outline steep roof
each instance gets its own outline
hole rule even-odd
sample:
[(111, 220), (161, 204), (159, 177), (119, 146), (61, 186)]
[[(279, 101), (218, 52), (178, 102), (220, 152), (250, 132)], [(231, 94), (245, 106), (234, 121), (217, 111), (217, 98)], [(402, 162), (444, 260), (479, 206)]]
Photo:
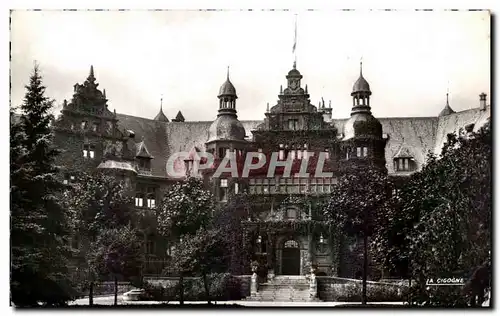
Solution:
[[(204, 152), (205, 143), (208, 139), (208, 130), (213, 121), (165, 122), (157, 121), (149, 119), (122, 114), (117, 114), (118, 122), (121, 128), (135, 132), (134, 143), (128, 143), (138, 149), (137, 140), (142, 140), (143, 146), (150, 155), (155, 158), (151, 160), (152, 176), (166, 177), (166, 164), (168, 159), (173, 153), (182, 151), (190, 152), (194, 146)], [(260, 121), (241, 121), (247, 135), (251, 135), (251, 131)]]
[(449, 114), (450, 115), (439, 117), (439, 119), (436, 134), (436, 138), (435, 145), (433, 150), (434, 154), (439, 155), (447, 139), (447, 135), (451, 133), (457, 133), (468, 124), (475, 124), (474, 129), (480, 128), (480, 124), (483, 123), (484, 124), (490, 116), (489, 110), (485, 110), (483, 111), (478, 108), (473, 108), (475, 109), (471, 109)]
[[(439, 154), (446, 140), (446, 134), (455, 132), (469, 124), (475, 124), (474, 129), (477, 130), (482, 125), (489, 120), (490, 114), (489, 106), (487, 110), (472, 109), (455, 113), (442, 117), (436, 117), (378, 118), (382, 126), (382, 133), (389, 136), (385, 151), (385, 157), (389, 174), (396, 173), (392, 162), (394, 158), (403, 155), (411, 155), (415, 160), (420, 168), (425, 162), (428, 151)], [(142, 145), (153, 158), (152, 161), (152, 175), (162, 177), (166, 177), (166, 163), (171, 154), (181, 151), (191, 152), (194, 147), (204, 152), (205, 144), (208, 139), (208, 130), (213, 121), (181, 122), (164, 122), (121, 114), (117, 115), (121, 129), (132, 130), (135, 134), (135, 139), (132, 144), (138, 147), (137, 140), (144, 138)], [(241, 121), (247, 137), (252, 135), (251, 131), (264, 121)], [(331, 123), (341, 132), (347, 119), (333, 119)]]

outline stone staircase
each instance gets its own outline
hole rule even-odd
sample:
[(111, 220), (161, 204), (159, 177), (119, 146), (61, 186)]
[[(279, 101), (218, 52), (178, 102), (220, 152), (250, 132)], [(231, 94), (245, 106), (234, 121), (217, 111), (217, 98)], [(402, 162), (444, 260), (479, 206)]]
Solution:
[(304, 276), (277, 276), (266, 283), (259, 284), (258, 292), (256, 294), (246, 298), (246, 300), (255, 301), (267, 301), (290, 302), (301, 302), (318, 301), (318, 299), (310, 299), (309, 280)]

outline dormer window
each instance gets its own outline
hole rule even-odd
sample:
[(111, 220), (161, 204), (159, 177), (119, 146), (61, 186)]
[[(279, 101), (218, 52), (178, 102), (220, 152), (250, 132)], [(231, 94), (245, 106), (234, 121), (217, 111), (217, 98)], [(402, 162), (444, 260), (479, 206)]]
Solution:
[(135, 206), (138, 207), (143, 207), (144, 198), (144, 194), (142, 192), (138, 192), (137, 194), (136, 192), (135, 201)]
[(299, 126), (298, 121), (297, 119), (292, 119), (288, 120), (288, 126), (289, 130), (297, 130)]
[(397, 158), (395, 159), (394, 160), (394, 169), (399, 172), (412, 171), (415, 169), (415, 164), (412, 158)]
[(83, 157), (87, 159), (94, 159), (95, 157), (95, 146), (87, 144), (85, 144), (83, 150)]
[(150, 159), (144, 158), (138, 158), (138, 165), (139, 169), (144, 170), (150, 170), (151, 168), (151, 163)]
[(147, 190), (147, 198), (146, 200), (148, 209), (149, 208), (155, 208), (156, 204), (156, 192), (155, 188), (151, 187), (150, 186)]

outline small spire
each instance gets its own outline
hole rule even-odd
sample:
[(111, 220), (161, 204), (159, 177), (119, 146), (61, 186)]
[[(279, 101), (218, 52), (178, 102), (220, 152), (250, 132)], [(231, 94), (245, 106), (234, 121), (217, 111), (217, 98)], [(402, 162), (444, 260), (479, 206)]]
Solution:
[(267, 106), (266, 111), (269, 112), (269, 102), (267, 102)]
[(95, 83), (96, 78), (95, 78), (94, 74), (94, 70), (93, 65), (91, 65), (89, 75), (87, 79), (87, 81), (92, 82), (90, 83)]
[(280, 87), (280, 94), (283, 94), (283, 89), (281, 84)]
[(362, 63), (362, 58), (361, 56), (360, 65), (360, 77), (362, 77), (363, 76), (362, 71), (362, 67), (363, 61)]
[(446, 105), (449, 106), (449, 94), (447, 91), (446, 96)]
[(331, 100), (329, 100), (329, 104), (328, 108), (331, 108)]
[(294, 60), (293, 67), (293, 69), (296, 69), (296, 60)]
[(163, 94), (161, 94), (160, 105), (160, 110), (162, 111), (163, 96)]
[(103, 89), (103, 96), (105, 100), (106, 98), (106, 91), (107, 90)]
[(308, 87), (306, 83), (305, 90), (306, 95), (308, 92)]
[(229, 82), (229, 64), (227, 67), (227, 79)]

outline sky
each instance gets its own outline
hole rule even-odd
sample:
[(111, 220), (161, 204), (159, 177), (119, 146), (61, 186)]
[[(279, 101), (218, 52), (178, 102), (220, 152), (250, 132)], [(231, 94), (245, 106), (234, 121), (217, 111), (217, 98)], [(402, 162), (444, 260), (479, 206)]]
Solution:
[(304, 77), (301, 84), (307, 84), (314, 106), (323, 97), (326, 103), (331, 102), (335, 119), (349, 117), (352, 102), (350, 93), (359, 73), (359, 63), (363, 59), (363, 74), (370, 84), (372, 92), (371, 103), (373, 115), (379, 117), (436, 116), (444, 107), (448, 90), (451, 107), (456, 111), (478, 107), (480, 92), (490, 93), (490, 12), (446, 11), (421, 12), (409, 11), (326, 11), (215, 11), (12, 11), (11, 18), (11, 100), (13, 105), (21, 104), (35, 59), (40, 65), (47, 95), (56, 100), (58, 111), (64, 99), (71, 99), (74, 84), (85, 81), (92, 64), (100, 88), (106, 89), (109, 107), (123, 114), (152, 118), (158, 113), (162, 96), (164, 113), (171, 119), (180, 109), (187, 121), (209, 121), (215, 119), (218, 107), (217, 95), (220, 85), (225, 81), (227, 68), (230, 67), (230, 77), (238, 92), (237, 109), (240, 120), (263, 120), (267, 102), (272, 106), (277, 102), (280, 85), (286, 86), (286, 74), (292, 68), (295, 16), (297, 12), (297, 68)]

